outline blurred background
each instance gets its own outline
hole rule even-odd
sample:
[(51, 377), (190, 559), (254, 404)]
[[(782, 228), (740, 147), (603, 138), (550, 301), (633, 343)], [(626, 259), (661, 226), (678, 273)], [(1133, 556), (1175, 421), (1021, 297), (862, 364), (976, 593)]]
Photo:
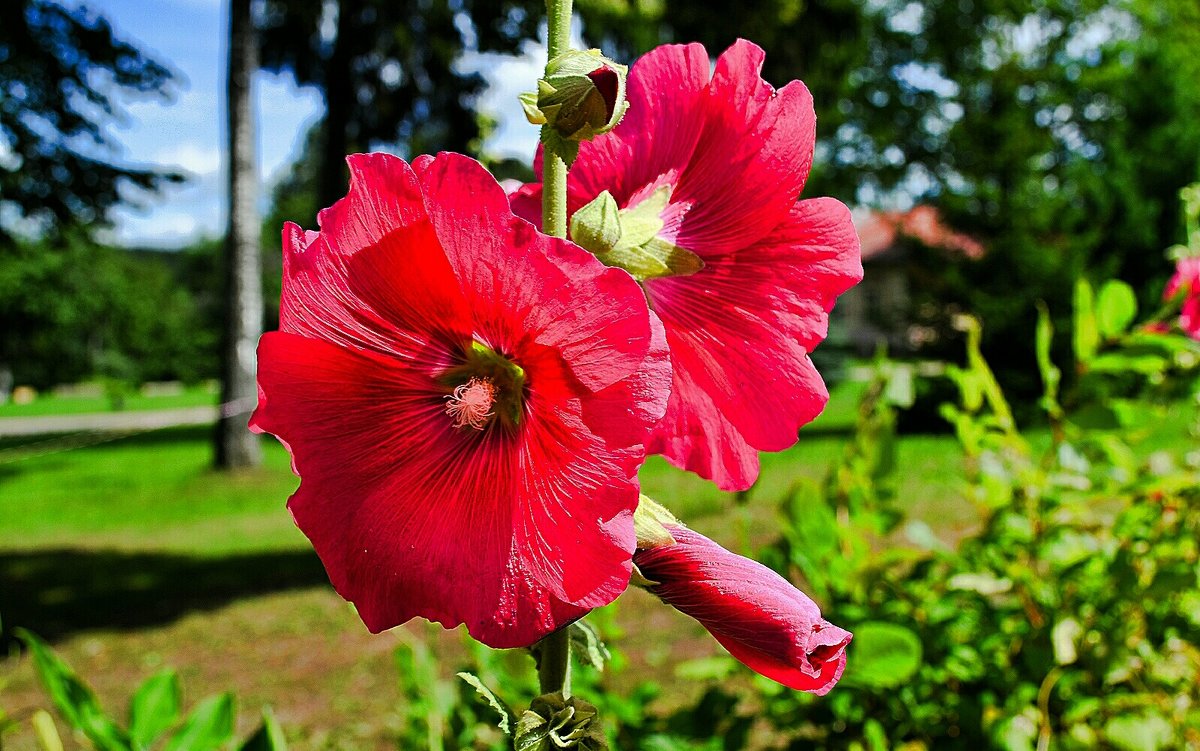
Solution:
[[(644, 490), (729, 548), (761, 558), (815, 596), (831, 620), (857, 631), (844, 686), (820, 701), (786, 692), (740, 668), (696, 625), (637, 590), (592, 618), (613, 651), (606, 671), (582, 669), (619, 749), (1200, 748), (1200, 598), (1196, 343), (1169, 331), (1173, 313), (1159, 308), (1177, 256), (1199, 253), (1200, 158), (1200, 8), (1194, 0), (746, 0), (735, 5), (669, 0), (576, 0), (577, 40), (627, 64), (658, 43), (701, 41), (713, 57), (740, 36), (766, 49), (765, 79), (778, 86), (800, 77), (813, 92), (818, 116), (816, 158), (805, 196), (833, 195), (852, 207), (862, 241), (866, 280), (838, 303), (828, 340), (814, 356), (831, 386), (831, 405), (788, 452), (763, 457), (763, 479), (747, 493), (725, 494), (652, 458), (643, 472)], [(477, 156), (500, 178), (529, 179), (537, 134), (516, 103), (544, 66), (542, 3), (493, 0), (7, 0), (0, 4), (0, 619), (0, 744), (44, 749), (48, 721), (68, 748), (119, 748), (59, 714), (12, 629), (36, 632), (74, 667), (118, 726), (139, 683), (169, 667), (183, 683), (182, 707), (161, 724), (173, 728), (202, 696), (232, 692), (242, 713), (204, 749), (246, 736), (269, 705), (293, 748), (503, 748), (504, 740), (455, 669), (471, 669), (518, 707), (533, 694), (527, 657), (475, 648), (461, 635), (416, 623), (373, 638), (333, 591), (283, 504), (296, 485), (282, 448), (243, 429), (256, 392), (236, 346), (277, 325), (282, 222), (315, 228), (316, 212), (346, 193), (345, 153), (381, 149), (407, 157), (449, 149)]]

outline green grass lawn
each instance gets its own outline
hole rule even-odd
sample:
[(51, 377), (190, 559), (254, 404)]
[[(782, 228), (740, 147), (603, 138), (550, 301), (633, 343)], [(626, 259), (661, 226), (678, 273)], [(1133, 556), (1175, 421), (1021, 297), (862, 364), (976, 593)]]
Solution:
[[(292, 524), (284, 503), (297, 484), (284, 449), (273, 439), (264, 438), (265, 462), (258, 470), (227, 475), (213, 471), (209, 427), (189, 427), (148, 432), (82, 448), (58, 450), (54, 438), (26, 448), (19, 441), (0, 446), (0, 550), (58, 546), (185, 551), (209, 555), (248, 551), (304, 548), (308, 544)], [(951, 540), (977, 520), (977, 511), (961, 499), (962, 457), (954, 438), (948, 435), (905, 435), (897, 445), (897, 492), (905, 510)], [(763, 533), (768, 532), (777, 502), (801, 480), (820, 481), (843, 451), (863, 384), (845, 383), (835, 389), (827, 413), (803, 430), (796, 446), (784, 452), (762, 455), (761, 479), (748, 494), (752, 523)], [(727, 527), (734, 499), (708, 482), (670, 466), (659, 457), (650, 457), (642, 472), (643, 490), (702, 531), (719, 534)], [(1123, 433), (1141, 455), (1177, 446), (1194, 416), (1194, 410), (1145, 405), (1134, 426)], [(1045, 429), (1028, 433), (1035, 446), (1048, 443)]]
[[(115, 411), (112, 399), (105, 395), (71, 396), (57, 396), (53, 394), (40, 394), (32, 401), (26, 404), (0, 403), (0, 420), (12, 417), (27, 417), (111, 412)], [(218, 391), (211, 385), (192, 385), (184, 388), (182, 392), (158, 395), (147, 395), (136, 390), (126, 395), (121, 406), (121, 411), (155, 410), (214, 405), (218, 402)]]
[[(239, 552), (305, 548), (307, 543), (292, 524), (283, 504), (296, 486), (285, 451), (274, 439), (264, 439), (265, 461), (261, 469), (229, 475), (212, 471), (208, 427), (190, 427), (149, 432), (83, 448), (56, 450), (54, 440), (46, 442), (47, 451), (5, 461), (0, 450), (0, 551), (55, 546), (183, 551), (211, 555)], [(836, 390), (827, 414), (805, 430), (794, 449), (763, 457), (762, 479), (750, 493), (756, 525), (769, 524), (774, 505), (801, 477), (818, 481), (841, 453), (861, 385), (850, 383)], [(962, 476), (952, 437), (916, 436), (903, 439), (899, 446), (901, 466), (912, 469), (902, 480), (901, 496), (913, 499), (913, 511), (951, 525), (971, 520), (973, 509), (954, 509), (957, 477)], [(651, 457), (642, 472), (643, 489), (704, 531), (718, 532), (725, 525), (733, 494), (720, 492), (710, 483), (672, 467), (658, 457)], [(12, 454), (20, 447), (7, 446)]]
[[(317, 558), (286, 512), (285, 500), (297, 485), (284, 450), (273, 439), (264, 439), (265, 461), (260, 469), (232, 474), (213, 472), (209, 427), (192, 427), (146, 432), (75, 449), (59, 438), (0, 441), (0, 612), (6, 626), (28, 626), (52, 642), (93, 684), (106, 708), (119, 712), (133, 685), (164, 664), (178, 667), (191, 700), (220, 690), (236, 691), (248, 722), (263, 704), (276, 707), (296, 751), (389, 747), (400, 701), (390, 651), (400, 642), (416, 640), (430, 644), (450, 681), (462, 650), (460, 634), (415, 622), (378, 637), (369, 636), (350, 607), (334, 593)], [(777, 502), (799, 482), (820, 481), (844, 450), (862, 384), (846, 383), (835, 389), (829, 408), (788, 451), (762, 456), (762, 475), (743, 506), (705, 481), (651, 456), (642, 472), (643, 488), (697, 529), (736, 550), (772, 539)], [(613, 643), (627, 659), (627, 670), (612, 678), (620, 692), (641, 680), (667, 681), (675, 701), (697, 683), (671, 679), (677, 666), (721, 652), (699, 625), (635, 590), (605, 610), (630, 638)], [(978, 523), (978, 511), (962, 499), (962, 453), (950, 435), (902, 435), (897, 444), (897, 494), (910, 517), (924, 521), (948, 541)], [(1127, 435), (1142, 456), (1163, 448), (1178, 449), (1196, 410), (1147, 406)], [(26, 660), (0, 661), (0, 686), (5, 692), (5, 710), (19, 712), (48, 705)], [(14, 748), (35, 748), (30, 729), (25, 724), (10, 734)], [(1034, 445), (1047, 445), (1045, 430), (1029, 432)]]

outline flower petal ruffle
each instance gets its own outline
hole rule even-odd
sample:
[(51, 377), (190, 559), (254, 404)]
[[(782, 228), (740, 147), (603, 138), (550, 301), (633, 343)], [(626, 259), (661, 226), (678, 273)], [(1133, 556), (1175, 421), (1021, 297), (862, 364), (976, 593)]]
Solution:
[(820, 414), (829, 396), (808, 354), (826, 335), (829, 314), (838, 296), (863, 278), (858, 241), (847, 208), (836, 200), (821, 198), (795, 202), (787, 220), (760, 241), (740, 250), (707, 258), (705, 268), (691, 276), (647, 280), (646, 287), (653, 307), (666, 326), (674, 370), (674, 386), (666, 417), (656, 429), (652, 446), (674, 463), (715, 481), (724, 490), (746, 489), (758, 477), (757, 450), (777, 451), (794, 444), (799, 428)]
[[(670, 369), (661, 330), (636, 282), (569, 243), (544, 237), (513, 216), (498, 185), (479, 165), (455, 154), (422, 159), (411, 169), (397, 158), (373, 155), (350, 157), (353, 183), (348, 196), (323, 213), (320, 234), (289, 227), (282, 332), (265, 335), (260, 346), (260, 404), (251, 426), (281, 437), (302, 483), (288, 504), (297, 523), (312, 541), (339, 593), (355, 603), (367, 627), (378, 632), (419, 615), (451, 627), (464, 622), (476, 639), (496, 647), (525, 646), (618, 595), (628, 585), (634, 541), (632, 518), (646, 435), (665, 409)], [(461, 363), (474, 342), (480, 342), (524, 369), (523, 413), (515, 428), (457, 428), (444, 412), (449, 387), (440, 377)]]

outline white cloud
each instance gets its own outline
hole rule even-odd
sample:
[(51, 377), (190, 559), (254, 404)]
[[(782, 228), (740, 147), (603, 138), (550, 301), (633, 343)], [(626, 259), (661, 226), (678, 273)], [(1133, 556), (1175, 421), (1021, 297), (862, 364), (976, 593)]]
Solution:
[(216, 174), (221, 168), (222, 151), (215, 146), (191, 141), (186, 141), (178, 144), (159, 149), (153, 156), (153, 161), (159, 165), (181, 169), (197, 177), (201, 177)]

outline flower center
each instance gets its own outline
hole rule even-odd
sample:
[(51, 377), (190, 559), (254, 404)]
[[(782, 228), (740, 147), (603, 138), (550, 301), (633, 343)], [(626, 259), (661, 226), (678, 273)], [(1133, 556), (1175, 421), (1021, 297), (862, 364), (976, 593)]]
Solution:
[(508, 429), (515, 429), (523, 419), (525, 394), (525, 370), (505, 356), (477, 341), (472, 341), (464, 347), (460, 363), (443, 372), (436, 380), (445, 388), (445, 413), (451, 417), (455, 428), (470, 427), (481, 431), (497, 420)]
[(446, 413), (452, 417), (454, 426), (459, 429), (468, 425), (478, 430), (482, 430), (489, 419), (495, 415), (492, 409), (495, 402), (496, 389), (491, 379), (473, 377), (465, 384), (458, 385), (452, 394), (445, 397), (448, 402), (445, 409)]

